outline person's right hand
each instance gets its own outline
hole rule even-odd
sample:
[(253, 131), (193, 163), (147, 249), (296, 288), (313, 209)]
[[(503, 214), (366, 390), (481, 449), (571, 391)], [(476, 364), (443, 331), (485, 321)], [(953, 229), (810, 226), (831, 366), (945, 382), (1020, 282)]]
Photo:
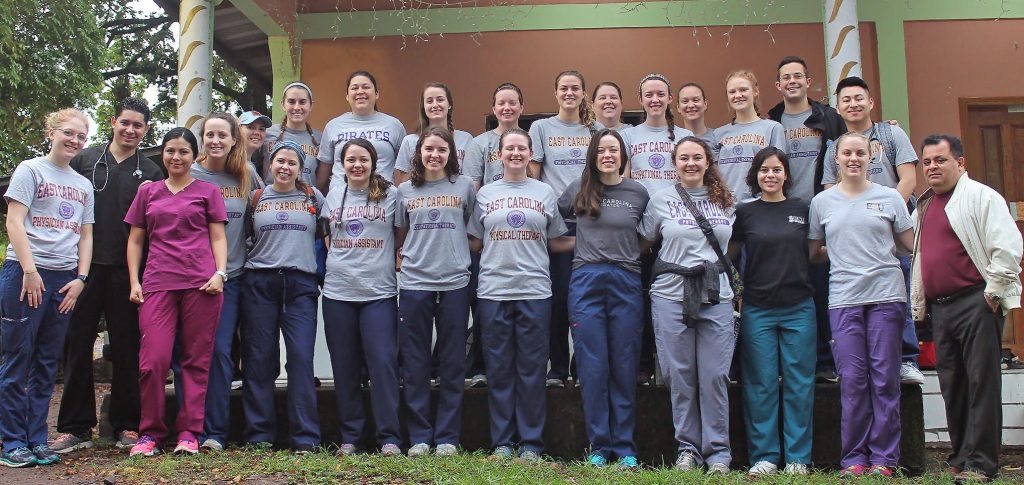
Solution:
[(137, 283), (133, 283), (131, 286), (130, 296), (129, 298), (133, 303), (140, 304), (144, 301), (143, 297), (143, 293), (141, 285)]
[(40, 305), (45, 288), (43, 281), (37, 270), (37, 271), (30, 273), (23, 274), (23, 284), (19, 301), (27, 301), (31, 308), (36, 308)]

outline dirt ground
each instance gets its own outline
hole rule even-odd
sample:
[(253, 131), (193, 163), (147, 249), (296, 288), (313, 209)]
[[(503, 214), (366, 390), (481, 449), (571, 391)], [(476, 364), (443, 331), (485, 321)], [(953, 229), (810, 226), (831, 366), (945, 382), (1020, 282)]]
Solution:
[[(102, 469), (104, 464), (111, 464), (125, 458), (124, 452), (108, 447), (102, 449), (77, 452), (63, 456), (60, 464), (52, 466), (15, 469), (0, 466), (0, 484), (35, 485), (47, 485), (56, 482), (72, 484), (103, 484), (108, 477), (91, 475), (87, 472), (79, 473), (75, 469), (89, 469), (78, 465), (90, 463)], [(1002, 466), (1001, 479), (1013, 483), (1024, 483), (1024, 449), (1004, 449), (1001, 458)], [(944, 460), (949, 452), (948, 448), (928, 448), (927, 473), (938, 473), (945, 469)], [(51, 403), (49, 418), (51, 437), (56, 434), (55, 427), (62, 386), (58, 385)], [(101, 384), (96, 386), (98, 397), (109, 390), (109, 385)], [(262, 483), (271, 483), (279, 481), (271, 477), (262, 477), (268, 480), (258, 479)], [(250, 484), (255, 482), (246, 479)]]

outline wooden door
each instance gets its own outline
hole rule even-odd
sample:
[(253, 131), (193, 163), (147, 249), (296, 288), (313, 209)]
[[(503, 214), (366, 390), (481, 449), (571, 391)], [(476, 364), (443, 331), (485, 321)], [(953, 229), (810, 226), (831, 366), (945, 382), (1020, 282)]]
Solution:
[[(1018, 230), (1024, 231), (1024, 164), (1024, 98), (960, 98), (960, 112), (968, 171), (972, 178), (988, 185), (1001, 193), (1008, 202), (1011, 212), (1015, 217)], [(1004, 325), (1003, 346), (1010, 349), (1024, 360), (1024, 311), (1016, 309), (1008, 317)]]

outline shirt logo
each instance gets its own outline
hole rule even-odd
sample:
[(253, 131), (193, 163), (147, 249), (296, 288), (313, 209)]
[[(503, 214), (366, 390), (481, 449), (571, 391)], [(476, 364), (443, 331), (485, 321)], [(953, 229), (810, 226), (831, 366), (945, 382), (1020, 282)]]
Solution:
[(277, 221), (282, 222), (287, 221), (289, 217), (287, 212), (282, 211), (277, 213), (276, 217)]
[(346, 232), (350, 237), (354, 237), (358, 236), (363, 232), (364, 226), (359, 220), (353, 219), (354, 220), (347, 221), (345, 226)]
[(800, 140), (793, 140), (791, 143), (792, 151), (798, 151), (801, 145)]
[(649, 158), (649, 163), (652, 168), (657, 169), (661, 169), (665, 164), (665, 157), (659, 153), (654, 153)]
[(59, 205), (59, 215), (65, 219), (70, 219), (74, 215), (75, 211), (74, 206), (69, 203), (63, 200)]
[(431, 209), (428, 213), (428, 217), (431, 222), (436, 221), (438, 220), (440, 215), (440, 211), (437, 209)]
[(572, 148), (570, 151), (570, 155), (573, 157), (578, 157), (582, 156), (582, 150), (578, 148)]
[(800, 225), (806, 224), (805, 219), (804, 217), (796, 216), (789, 216), (787, 220), (791, 223), (802, 224)]
[(509, 225), (515, 228), (518, 228), (524, 225), (526, 221), (526, 215), (521, 211), (517, 210), (513, 210), (507, 215), (506, 220)]
[(734, 155), (741, 155), (743, 150), (743, 149), (742, 145), (735, 145), (732, 150)]
[(866, 209), (879, 212), (883, 212), (883, 207), (881, 203), (872, 203), (868, 202), (870, 203), (866, 203)]

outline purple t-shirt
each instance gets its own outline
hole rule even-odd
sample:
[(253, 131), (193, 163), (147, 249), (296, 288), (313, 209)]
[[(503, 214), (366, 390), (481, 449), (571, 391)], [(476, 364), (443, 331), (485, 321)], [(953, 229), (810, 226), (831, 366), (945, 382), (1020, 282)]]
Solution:
[(155, 182), (141, 186), (124, 220), (132, 226), (145, 229), (149, 245), (149, 250), (143, 277), (143, 292), (197, 289), (207, 282), (217, 269), (213, 255), (208, 225), (216, 222), (225, 223), (227, 219), (225, 205), (218, 186), (197, 179), (176, 194), (172, 194), (164, 182)]

